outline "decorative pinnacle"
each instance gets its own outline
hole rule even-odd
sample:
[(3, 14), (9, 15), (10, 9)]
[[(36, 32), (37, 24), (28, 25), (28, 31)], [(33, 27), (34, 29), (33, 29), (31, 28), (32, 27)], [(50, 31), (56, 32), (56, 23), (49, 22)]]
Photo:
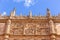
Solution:
[(47, 7), (47, 11), (51, 11), (48, 9)]
[(47, 7), (47, 15), (48, 17), (51, 16), (50, 13), (50, 11)]
[(29, 11), (29, 16), (31, 19), (32, 15), (32, 11)]
[(14, 8), (13, 12), (14, 16), (16, 12), (16, 8)]
[(15, 16), (16, 10), (16, 8), (14, 8), (13, 11), (12, 11), (10, 16)]

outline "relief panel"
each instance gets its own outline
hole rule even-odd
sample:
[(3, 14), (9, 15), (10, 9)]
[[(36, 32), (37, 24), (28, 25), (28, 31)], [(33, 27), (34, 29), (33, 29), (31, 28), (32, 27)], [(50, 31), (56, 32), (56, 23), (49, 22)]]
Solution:
[(35, 33), (35, 24), (33, 23), (27, 23), (25, 27), (24, 28), (24, 35), (34, 35)]
[(5, 28), (5, 23), (0, 23), (0, 35), (3, 34), (4, 34), (5, 30), (4, 32)]
[(49, 27), (45, 26), (47, 28), (43, 28), (43, 24), (42, 26), (38, 24), (37, 26), (36, 24), (36, 35), (49, 35), (50, 31)]
[(23, 33), (23, 29), (24, 25), (20, 23), (12, 23), (11, 26), (10, 34), (17, 35), (22, 35)]
[[(47, 35), (51, 32), (50, 31), (49, 27), (45, 24), (42, 25), (42, 22), (41, 24), (35, 23), (12, 23), (11, 25), (11, 29), (10, 34), (15, 35)], [(46, 28), (45, 29), (45, 27), (46, 27)]]
[(56, 27), (55, 28), (56, 33), (59, 35), (60, 35), (60, 23), (55, 23)]

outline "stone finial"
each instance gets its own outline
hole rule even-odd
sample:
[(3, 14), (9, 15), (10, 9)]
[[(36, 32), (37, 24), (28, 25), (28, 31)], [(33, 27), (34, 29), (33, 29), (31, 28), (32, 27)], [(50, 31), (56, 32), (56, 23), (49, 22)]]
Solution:
[(13, 8), (15, 9), (11, 12), (10, 16), (15, 16), (16, 10), (16, 8)]
[(29, 11), (29, 16), (31, 19), (32, 15), (32, 11)]
[(47, 7), (47, 16), (50, 17), (51, 15), (50, 16), (50, 11)]

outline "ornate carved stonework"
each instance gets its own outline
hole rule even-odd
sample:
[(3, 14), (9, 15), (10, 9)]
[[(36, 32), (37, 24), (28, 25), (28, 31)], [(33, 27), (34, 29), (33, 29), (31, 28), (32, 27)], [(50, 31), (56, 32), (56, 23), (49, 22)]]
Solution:
[(0, 35), (4, 34), (4, 30), (6, 25), (4, 24), (6, 23), (0, 23)]
[(44, 23), (46, 24), (41, 23), (39, 24), (37, 24), (36, 27), (36, 35), (49, 35), (50, 31), (49, 26), (48, 28), (48, 24)]
[(33, 16), (31, 11), (29, 16), (21, 16), (23, 15), (19, 16), (15, 16), (15, 12), (16, 13), (15, 11), (17, 10), (14, 10), (12, 11), (10, 16), (1, 16), (0, 14), (0, 40), (60, 40), (60, 17), (58, 16), (52, 16), (50, 15), (50, 11), (51, 10), (47, 9), (47, 15), (45, 16)]
[(34, 35), (35, 33), (35, 24), (33, 23), (26, 23), (26, 25), (24, 27), (24, 35)]
[(11, 25), (11, 29), (10, 33), (13, 35), (22, 35), (24, 30), (23, 29), (24, 25), (20, 23), (12, 23)]
[(60, 23), (55, 23), (56, 28), (55, 26), (56, 29), (56, 32), (59, 36), (60, 34), (60, 28), (59, 30), (60, 26)]

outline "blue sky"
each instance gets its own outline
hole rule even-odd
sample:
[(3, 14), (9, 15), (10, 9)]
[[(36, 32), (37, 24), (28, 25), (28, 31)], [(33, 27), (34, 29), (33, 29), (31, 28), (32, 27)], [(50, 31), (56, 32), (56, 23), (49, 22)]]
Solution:
[(15, 7), (16, 9), (16, 15), (20, 15), (21, 12), (23, 15), (29, 15), (29, 11), (31, 10), (34, 16), (35, 14), (36, 16), (39, 15), (46, 15), (46, 9), (49, 8), (51, 12), (51, 15), (58, 15), (60, 12), (60, 0), (0, 0), (0, 14), (5, 15), (10, 15), (10, 13)]

